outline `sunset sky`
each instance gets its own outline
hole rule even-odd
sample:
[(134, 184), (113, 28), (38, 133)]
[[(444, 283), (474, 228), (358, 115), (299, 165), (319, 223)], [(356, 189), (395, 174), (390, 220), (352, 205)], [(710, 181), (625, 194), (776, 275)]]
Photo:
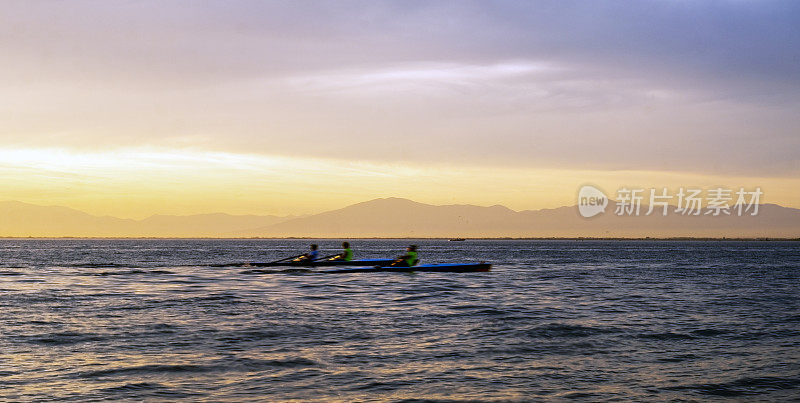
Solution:
[(611, 191), (623, 186), (660, 187), (701, 186), (762, 187), (765, 202), (800, 208), (800, 1), (781, 1), (421, 1), (94, 1), (5, 1), (0, 6), (0, 199), (71, 207), (92, 213), (137, 218), (153, 215), (216, 212), (284, 215), (313, 213), (379, 197), (403, 197), (434, 204), (502, 204), (517, 210), (573, 205), (578, 187), (589, 182)]

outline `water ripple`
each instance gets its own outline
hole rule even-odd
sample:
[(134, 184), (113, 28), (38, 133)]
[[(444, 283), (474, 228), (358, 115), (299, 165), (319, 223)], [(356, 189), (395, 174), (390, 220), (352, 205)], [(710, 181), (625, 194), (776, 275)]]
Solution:
[[(237, 261), (270, 261), (307, 248), (307, 240), (253, 240), (0, 240), (0, 401), (137, 401), (144, 400), (255, 401), (540, 401), (563, 400), (616, 401), (682, 401), (714, 398), (790, 402), (800, 396), (800, 288), (800, 249), (797, 242), (605, 241), (465, 241), (417, 240), (425, 262), (495, 261), (492, 273), (434, 273), (406, 274), (318, 275), (303, 269), (212, 268), (210, 264)], [(352, 240), (362, 258), (394, 256), (408, 240)], [(342, 240), (315, 240), (324, 250), (335, 250)]]

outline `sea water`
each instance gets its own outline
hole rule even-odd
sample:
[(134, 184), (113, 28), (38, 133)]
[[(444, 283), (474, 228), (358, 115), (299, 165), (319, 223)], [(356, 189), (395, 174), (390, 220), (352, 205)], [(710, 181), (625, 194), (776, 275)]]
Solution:
[(520, 401), (583, 398), (589, 400), (655, 400), (727, 398), (770, 401), (800, 399), (800, 242), (666, 241), (380, 240), (351, 240), (358, 258), (384, 258), (399, 255), (408, 243), (417, 243), (424, 263), (484, 261), (494, 264), (489, 273), (375, 273), (331, 275), (312, 273), (256, 273), (240, 267), (215, 268), (207, 265), (243, 261), (267, 261), (300, 253), (312, 242), (320, 244), (323, 254), (334, 253), (342, 240), (0, 240), (0, 400), (175, 400), (210, 401), (467, 399)]

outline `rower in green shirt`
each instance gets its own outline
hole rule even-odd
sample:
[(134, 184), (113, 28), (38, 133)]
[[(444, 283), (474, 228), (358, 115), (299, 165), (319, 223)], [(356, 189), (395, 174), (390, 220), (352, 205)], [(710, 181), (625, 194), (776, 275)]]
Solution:
[(389, 266), (402, 267), (411, 267), (415, 265), (419, 262), (417, 250), (417, 245), (411, 245), (406, 248), (406, 254), (395, 259), (395, 261)]
[(349, 242), (343, 242), (342, 244), (343, 252), (336, 256), (331, 259), (331, 260), (342, 261), (349, 261), (353, 260), (354, 253), (350, 246)]

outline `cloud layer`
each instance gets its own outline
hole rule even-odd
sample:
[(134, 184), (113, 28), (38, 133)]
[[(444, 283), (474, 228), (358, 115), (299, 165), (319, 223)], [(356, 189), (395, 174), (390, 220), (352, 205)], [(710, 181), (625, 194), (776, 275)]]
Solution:
[(309, 2), (210, 1), (206, 2), (5, 2), (0, 8), (0, 47), (5, 51), (0, 69), (0, 147), (39, 147), (110, 148), (136, 146), (189, 147), (215, 151), (372, 160), (547, 168), (664, 170), (733, 175), (795, 176), (800, 170), (800, 4), (793, 1), (732, 1), (472, 2)]

